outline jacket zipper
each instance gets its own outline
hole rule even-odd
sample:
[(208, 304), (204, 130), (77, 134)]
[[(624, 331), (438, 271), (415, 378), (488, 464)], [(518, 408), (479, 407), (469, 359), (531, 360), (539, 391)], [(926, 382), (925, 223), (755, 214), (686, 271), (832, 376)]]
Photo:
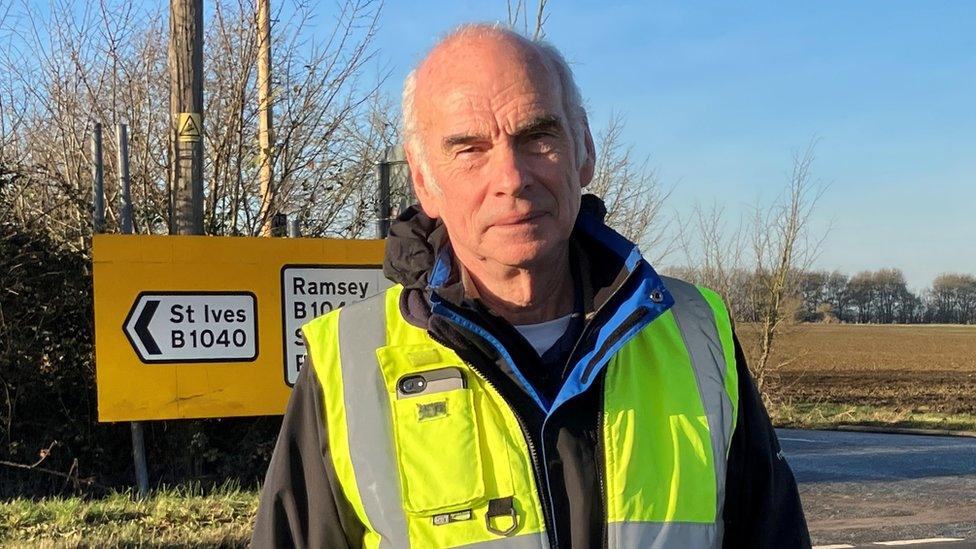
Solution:
[[(547, 497), (540, 488), (544, 486), (548, 487), (548, 483), (543, 476), (538, 452), (527, 427), (522, 417), (498, 389), (496, 385), (486, 377), (476, 364), (467, 363), (469, 367), (504, 401), (518, 423), (530, 455), (530, 459), (533, 465), (533, 472), (537, 488), (537, 492), (543, 512), (543, 519), (551, 549), (558, 549), (554, 520), (552, 516), (551, 505)], [(447, 342), (428, 331), (432, 339), (444, 346), (450, 348)], [(464, 328), (454, 323), (459, 329)]]
[(605, 448), (603, 428), (603, 422), (605, 407), (605, 400), (601, 394), (598, 408), (596, 421), (597, 437), (595, 453), (595, 457), (597, 462), (597, 470), (596, 475), (598, 480), (599, 496), (599, 501), (602, 506), (601, 537), (601, 544), (604, 549), (609, 548), (608, 531), (608, 524), (609, 520), (608, 511), (608, 498), (605, 484), (606, 470)]

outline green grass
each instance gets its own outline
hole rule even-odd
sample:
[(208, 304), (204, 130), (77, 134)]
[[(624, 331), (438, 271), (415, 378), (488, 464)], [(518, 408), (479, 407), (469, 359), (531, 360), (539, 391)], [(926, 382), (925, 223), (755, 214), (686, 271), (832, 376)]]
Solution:
[(98, 499), (70, 498), (55, 498), (36, 500), (16, 499), (0, 503), (0, 547), (175, 547), (196, 546), (245, 547), (249, 541), (253, 519), (258, 503), (258, 493), (228, 485), (206, 493), (198, 487), (160, 490), (153, 493), (147, 499), (137, 500), (129, 493), (114, 493)]
[(804, 428), (813, 429), (835, 428), (842, 425), (856, 425), (874, 427), (909, 428), (934, 429), (956, 431), (976, 431), (976, 415), (964, 414), (948, 414), (928, 411), (860, 405), (852, 405), (824, 402), (801, 402), (793, 404), (773, 404), (769, 409), (772, 422), (778, 427)]

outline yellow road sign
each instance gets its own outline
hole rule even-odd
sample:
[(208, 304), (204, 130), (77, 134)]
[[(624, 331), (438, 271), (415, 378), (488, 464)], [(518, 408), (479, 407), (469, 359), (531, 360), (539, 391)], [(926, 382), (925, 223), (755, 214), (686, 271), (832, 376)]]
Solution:
[(391, 284), (381, 274), (383, 240), (346, 240), (183, 236), (95, 235), (93, 246), (97, 388), (100, 421), (120, 421), (265, 415), (282, 413), (305, 352), (298, 329), (307, 321), (340, 306), (380, 292)]
[(177, 136), (179, 141), (190, 142), (196, 142), (201, 140), (203, 131), (202, 118), (200, 113), (179, 113), (177, 124)]

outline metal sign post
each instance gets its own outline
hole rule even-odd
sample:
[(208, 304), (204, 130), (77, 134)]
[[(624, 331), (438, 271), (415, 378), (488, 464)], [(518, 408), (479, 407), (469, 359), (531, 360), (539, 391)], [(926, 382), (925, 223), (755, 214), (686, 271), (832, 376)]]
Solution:
[[(119, 170), (119, 184), (121, 191), (121, 234), (132, 234), (134, 229), (133, 208), (131, 196), (127, 128), (126, 124), (117, 124), (117, 155)], [(145, 454), (145, 448), (143, 426), (141, 422), (130, 422), (130, 431), (133, 448), (132, 452), (137, 484), (137, 495), (142, 498), (147, 496), (149, 487), (148, 470)]]
[[(386, 147), (381, 161), (376, 164), (378, 193), (376, 231), (378, 238), (387, 238), (393, 217), (401, 213), (407, 206), (415, 201), (404, 151), (402, 147)], [(394, 191), (400, 196), (400, 201), (395, 212), (392, 202)]]
[(97, 234), (104, 232), (105, 224), (105, 213), (104, 184), (103, 173), (104, 175), (102, 148), (102, 125), (95, 122), (92, 137), (92, 153), (93, 197), (93, 233)]
[(117, 141), (117, 158), (119, 170), (118, 174), (119, 178), (119, 186), (121, 193), (121, 202), (120, 206), (121, 216), (121, 234), (132, 234), (134, 230), (133, 215), (133, 208), (131, 196), (127, 128), (126, 124), (118, 124), (116, 133)]
[(390, 200), (390, 164), (384, 156), (384, 160), (378, 163), (377, 167), (378, 187), (377, 224), (377, 238), (386, 238), (389, 232), (391, 207)]

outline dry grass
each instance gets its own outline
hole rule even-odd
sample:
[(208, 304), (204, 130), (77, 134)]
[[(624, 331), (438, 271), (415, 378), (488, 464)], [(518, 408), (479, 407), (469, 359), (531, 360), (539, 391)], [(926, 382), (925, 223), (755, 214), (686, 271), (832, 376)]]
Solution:
[(50, 498), (37, 501), (17, 499), (0, 503), (0, 547), (245, 547), (249, 542), (252, 521), (257, 508), (258, 494), (228, 486), (206, 494), (194, 488), (158, 491), (145, 500), (136, 500), (128, 493), (116, 493), (100, 499)]
[[(829, 325), (812, 324), (793, 327), (780, 339), (772, 363), (780, 365), (767, 376), (767, 394), (772, 405), (771, 413), (779, 424), (819, 426), (847, 423), (928, 426), (943, 428), (972, 428), (976, 421), (976, 326), (938, 325)], [(746, 349), (755, 328), (744, 324), (737, 329)]]
[(797, 404), (773, 404), (770, 408), (771, 418), (775, 425), (782, 427), (816, 429), (832, 428), (843, 425), (854, 425), (872, 427), (925, 429), (931, 430), (976, 432), (976, 415), (919, 412), (904, 408), (847, 405), (828, 403), (807, 403)]

